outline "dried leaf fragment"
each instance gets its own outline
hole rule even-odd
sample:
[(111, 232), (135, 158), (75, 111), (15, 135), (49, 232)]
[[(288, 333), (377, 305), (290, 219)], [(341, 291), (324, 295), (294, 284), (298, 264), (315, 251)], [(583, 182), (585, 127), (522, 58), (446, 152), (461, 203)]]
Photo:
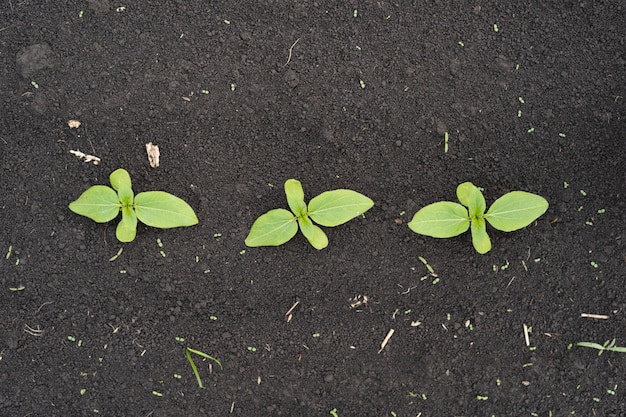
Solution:
[(77, 120), (73, 119), (70, 120), (69, 119), (67, 123), (69, 127), (70, 128), (77, 129), (81, 126), (81, 122)]
[(150, 142), (145, 145), (146, 146), (146, 150), (148, 157), (149, 162), (151, 167), (155, 168), (159, 167), (159, 160), (160, 154), (159, 147), (151, 142)]
[(91, 155), (85, 154), (79, 150), (70, 150), (69, 152), (76, 156), (80, 158), (84, 158), (85, 159), (84, 163), (93, 162), (94, 165), (98, 165), (101, 160), (99, 157)]

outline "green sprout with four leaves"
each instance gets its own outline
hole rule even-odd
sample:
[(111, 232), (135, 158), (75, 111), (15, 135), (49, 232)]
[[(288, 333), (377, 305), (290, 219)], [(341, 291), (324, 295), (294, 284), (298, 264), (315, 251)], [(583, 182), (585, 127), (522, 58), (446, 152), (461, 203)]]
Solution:
[(373, 201), (367, 197), (355, 191), (346, 189), (340, 189), (324, 192), (310, 200), (309, 204), (305, 204), (303, 188), (299, 180), (289, 179), (283, 184), (290, 211), (285, 209), (273, 209), (262, 215), (254, 222), (244, 243), (249, 247), (268, 246), (278, 246), (285, 243), (295, 236), (299, 228), (312, 246), (320, 251), (328, 245), (328, 238), (322, 229), (313, 222), (326, 227), (332, 227), (340, 225), (364, 213), (374, 205)]
[(461, 234), (470, 229), (474, 248), (479, 254), (486, 254), (491, 248), (491, 242), (486, 227), (487, 223), (500, 231), (509, 232), (526, 227), (548, 210), (549, 203), (544, 198), (538, 195), (522, 191), (512, 191), (498, 198), (485, 213), (486, 205), (484, 197), (480, 189), (470, 182), (466, 182), (459, 185), (456, 191), (457, 197), (461, 204), (455, 202), (443, 201), (430, 204), (419, 210), (408, 224), (409, 228), (416, 233), (437, 238), (450, 238)]
[(110, 174), (110, 182), (113, 188), (102, 185), (96, 185), (89, 188), (75, 201), (69, 204), (70, 210), (77, 214), (85, 216), (99, 223), (105, 223), (117, 217), (121, 210), (122, 218), (116, 229), (116, 238), (122, 242), (130, 242), (135, 239), (138, 220), (151, 227), (164, 228), (170, 228), (195, 225), (199, 222), (194, 211), (185, 201), (173, 195), (163, 191), (151, 191), (134, 194), (129, 173), (125, 170), (120, 168)]

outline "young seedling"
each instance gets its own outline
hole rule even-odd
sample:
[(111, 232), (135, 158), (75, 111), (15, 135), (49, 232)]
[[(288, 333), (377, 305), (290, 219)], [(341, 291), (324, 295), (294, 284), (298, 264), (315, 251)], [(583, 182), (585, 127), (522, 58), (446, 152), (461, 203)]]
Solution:
[(364, 213), (374, 205), (373, 201), (367, 197), (355, 191), (344, 189), (339, 189), (325, 192), (313, 198), (307, 206), (304, 200), (304, 193), (300, 180), (290, 179), (284, 183), (285, 194), (291, 211), (284, 209), (273, 209), (262, 215), (254, 222), (244, 243), (249, 247), (268, 246), (278, 246), (285, 243), (295, 236), (299, 228), (313, 247), (320, 250), (328, 246), (328, 238), (321, 228), (314, 224), (313, 221), (323, 226), (332, 227), (340, 225)]
[(222, 369), (222, 365), (219, 360), (203, 352), (186, 347), (185, 352), (192, 369), (197, 381), (200, 388), (205, 388), (201, 380), (199, 373), (191, 355), (193, 353), (208, 359), (214, 362)]
[(601, 355), (605, 351), (611, 351), (615, 352), (626, 353), (626, 347), (615, 346), (616, 342), (615, 337), (614, 339), (605, 341), (603, 345), (591, 342), (577, 342), (577, 346), (593, 348), (599, 350), (598, 355)]
[(472, 241), (475, 250), (481, 254), (487, 253), (491, 248), (491, 242), (486, 230), (486, 222), (501, 231), (510, 232), (526, 227), (543, 214), (548, 208), (548, 203), (543, 197), (523, 191), (515, 191), (507, 193), (496, 200), (485, 213), (486, 205), (484, 197), (480, 189), (470, 182), (464, 182), (457, 187), (457, 198), (462, 204), (446, 201), (433, 203), (424, 207), (417, 212), (408, 226), (416, 233), (437, 238), (450, 238), (461, 234), (471, 228)]
[(110, 175), (110, 182), (113, 188), (102, 185), (96, 185), (89, 188), (75, 201), (69, 204), (69, 209), (77, 214), (85, 216), (99, 223), (107, 222), (117, 217), (121, 210), (122, 218), (116, 229), (116, 238), (122, 242), (130, 242), (135, 239), (138, 220), (151, 227), (168, 228), (196, 225), (198, 221), (194, 211), (185, 201), (171, 194), (161, 191), (154, 191), (144, 192), (134, 195), (129, 173), (123, 169), (118, 169)]

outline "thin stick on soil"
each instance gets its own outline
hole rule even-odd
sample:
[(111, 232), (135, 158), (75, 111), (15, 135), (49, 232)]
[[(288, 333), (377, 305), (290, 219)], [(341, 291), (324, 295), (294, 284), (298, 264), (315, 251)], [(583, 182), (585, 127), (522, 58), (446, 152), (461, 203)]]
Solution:
[(611, 318), (607, 315), (590, 314), (586, 313), (581, 313), (580, 317), (590, 318), (597, 319), (608, 319)]
[(526, 324), (523, 324), (524, 335), (525, 339), (526, 346), (528, 347), (530, 346), (530, 342), (529, 337), (528, 328)]
[(292, 318), (292, 312), (299, 303), (299, 301), (296, 301), (292, 306), (285, 314), (286, 318), (287, 318), (287, 322), (290, 322)]
[(285, 314), (285, 316), (289, 316), (292, 311), (294, 310), (297, 305), (299, 305), (299, 301), (296, 301), (292, 306)]
[(378, 352), (379, 355), (383, 350), (392, 336), (394, 332), (394, 328), (390, 329), (386, 336), (382, 342), (380, 348)]
[(291, 60), (292, 56), (292, 52), (294, 47), (298, 42), (300, 39), (299, 37), (291, 46), (289, 49), (289, 53), (287, 62), (283, 65), (283, 67), (287, 66)]

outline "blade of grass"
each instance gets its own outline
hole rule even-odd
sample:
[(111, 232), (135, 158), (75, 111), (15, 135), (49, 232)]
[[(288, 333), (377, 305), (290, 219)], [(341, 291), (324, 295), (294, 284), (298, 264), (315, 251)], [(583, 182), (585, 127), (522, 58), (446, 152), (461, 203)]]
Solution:
[(218, 364), (220, 367), (220, 369), (223, 369), (221, 362), (217, 359), (203, 352), (186, 347), (185, 353), (191, 366), (197, 381), (200, 388), (205, 388), (202, 383), (199, 373), (191, 355), (193, 353), (211, 360)]

